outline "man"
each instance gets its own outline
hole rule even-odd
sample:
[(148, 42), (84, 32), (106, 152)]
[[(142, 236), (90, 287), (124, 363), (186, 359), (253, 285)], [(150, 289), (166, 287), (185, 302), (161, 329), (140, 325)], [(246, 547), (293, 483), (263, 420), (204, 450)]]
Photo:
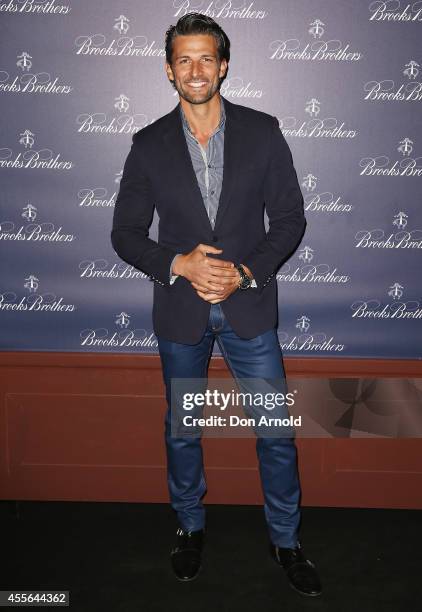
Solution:
[[(220, 85), (227, 73), (230, 56), (230, 40), (214, 19), (198, 13), (189, 13), (166, 32), (166, 74), (179, 95), (179, 103), (173, 111), (136, 133), (125, 164), (113, 220), (112, 245), (122, 259), (147, 273), (154, 282), (153, 326), (158, 341), (168, 404), (165, 427), (169, 493), (179, 524), (171, 557), (173, 570), (179, 580), (193, 580), (200, 570), (205, 526), (205, 511), (201, 500), (206, 491), (200, 437), (175, 437), (171, 429), (171, 381), (177, 379), (205, 379), (215, 337), (235, 378), (284, 379), (282, 357), (277, 335), (277, 294), (276, 271), (297, 247), (305, 228), (302, 197), (289, 150), (275, 117), (231, 103), (219, 94)], [(296, 461), (296, 448), (292, 437), (257, 437), (257, 449), (272, 556), (285, 570), (291, 586), (304, 595), (320, 595), (321, 587), (314, 564), (305, 558), (298, 539), (300, 489)], [(147, 236), (155, 206), (160, 220), (158, 243)], [(268, 216), (269, 230), (265, 232), (264, 207)]]

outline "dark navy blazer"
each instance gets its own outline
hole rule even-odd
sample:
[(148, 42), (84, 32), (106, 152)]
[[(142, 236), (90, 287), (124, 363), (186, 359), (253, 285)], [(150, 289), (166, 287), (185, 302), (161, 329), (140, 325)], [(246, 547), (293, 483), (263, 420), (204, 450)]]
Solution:
[[(178, 343), (195, 344), (201, 340), (208, 321), (210, 304), (199, 297), (187, 279), (180, 277), (171, 286), (169, 274), (171, 261), (177, 253), (188, 253), (200, 243), (213, 245), (224, 250), (218, 257), (247, 265), (253, 273), (258, 287), (243, 291), (237, 290), (221, 304), (226, 317), (236, 334), (245, 339), (250, 339), (276, 326), (278, 321), (276, 270), (293, 253), (300, 241), (306, 225), (303, 209), (303, 200), (289, 148), (279, 128), (277, 119), (268, 114), (235, 104), (224, 99), (226, 114), (223, 184), (214, 231), (208, 218), (184, 136), (179, 104), (169, 113), (133, 135), (131, 149), (126, 160), (115, 207), (111, 237), (113, 247), (121, 259), (146, 273), (154, 282), (153, 324), (155, 335)], [(148, 237), (155, 206), (159, 217), (158, 243)], [(264, 222), (264, 207), (268, 216), (269, 228), (267, 233)]]

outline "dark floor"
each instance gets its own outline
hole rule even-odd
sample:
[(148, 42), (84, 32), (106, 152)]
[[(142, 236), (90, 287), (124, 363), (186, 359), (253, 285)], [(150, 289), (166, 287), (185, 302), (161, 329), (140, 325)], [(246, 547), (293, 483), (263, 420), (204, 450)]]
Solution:
[(323, 585), (323, 595), (318, 598), (305, 598), (290, 588), (281, 569), (268, 555), (266, 530), (262, 508), (254, 506), (207, 506), (207, 536), (203, 567), (198, 579), (189, 583), (180, 583), (171, 574), (168, 551), (173, 543), (176, 521), (168, 505), (155, 504), (56, 502), (0, 502), (0, 518), (2, 526), (1, 549), (5, 566), (0, 574), (0, 589), (41, 590), (70, 590), (70, 610), (81, 612), (152, 612), (173, 610), (177, 612), (231, 612), (239, 610), (265, 612), (279, 611), (292, 612), (310, 610), (329, 612), (399, 612), (406, 607), (413, 612), (422, 610), (421, 596), (422, 542), (421, 511), (317, 508), (303, 508), (300, 536), (304, 552), (317, 565)]

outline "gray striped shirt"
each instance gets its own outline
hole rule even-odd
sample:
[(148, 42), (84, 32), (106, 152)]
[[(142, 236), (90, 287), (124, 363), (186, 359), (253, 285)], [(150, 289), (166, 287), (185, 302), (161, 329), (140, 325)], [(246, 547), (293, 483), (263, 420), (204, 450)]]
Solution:
[(192, 133), (181, 106), (180, 107), (184, 132), (191, 159), (203, 200), (211, 226), (214, 230), (222, 185), (224, 164), (224, 138), (225, 120), (226, 118), (223, 99), (221, 96), (221, 115), (219, 124), (209, 139), (205, 150)]

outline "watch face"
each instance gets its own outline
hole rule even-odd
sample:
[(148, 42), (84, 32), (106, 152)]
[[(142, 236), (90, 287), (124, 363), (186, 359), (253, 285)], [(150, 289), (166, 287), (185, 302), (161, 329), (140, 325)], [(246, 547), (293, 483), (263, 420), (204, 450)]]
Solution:
[(248, 289), (251, 286), (252, 282), (251, 280), (241, 265), (235, 267), (239, 270), (238, 271), (240, 276), (239, 283), (239, 288), (242, 290)]
[(248, 289), (251, 285), (251, 280), (250, 278), (246, 276), (246, 278), (243, 278), (241, 282), (240, 287), (242, 289)]

